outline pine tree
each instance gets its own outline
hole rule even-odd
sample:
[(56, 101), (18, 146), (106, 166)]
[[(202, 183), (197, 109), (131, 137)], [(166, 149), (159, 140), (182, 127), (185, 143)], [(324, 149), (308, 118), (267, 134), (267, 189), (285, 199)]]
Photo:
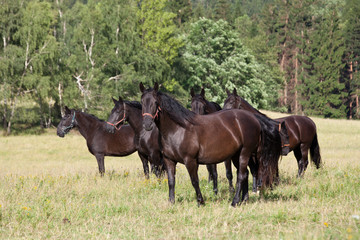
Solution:
[(349, 80), (347, 80), (346, 86), (348, 93), (348, 99), (347, 103), (348, 109), (348, 114), (349, 118), (360, 118), (360, 108), (359, 104), (360, 86), (360, 5), (358, 0), (347, 0), (345, 4), (344, 13), (344, 19), (345, 25), (344, 34), (346, 45), (347, 52), (346, 54), (347, 68), (348, 70), (344, 77)]
[(309, 64), (306, 68), (307, 76), (304, 76), (302, 89), (305, 100), (302, 102), (304, 106), (304, 111), (309, 114), (321, 115), (325, 117), (330, 117), (337, 118), (345, 116), (345, 106), (343, 105), (344, 91), (344, 85), (341, 81), (341, 73), (344, 67), (342, 60), (345, 50), (342, 32), (339, 26), (340, 21), (338, 12), (337, 12), (335, 7), (331, 7), (323, 16), (319, 21), (318, 25), (314, 32), (311, 33), (310, 39), (313, 39), (307, 53), (309, 56)]

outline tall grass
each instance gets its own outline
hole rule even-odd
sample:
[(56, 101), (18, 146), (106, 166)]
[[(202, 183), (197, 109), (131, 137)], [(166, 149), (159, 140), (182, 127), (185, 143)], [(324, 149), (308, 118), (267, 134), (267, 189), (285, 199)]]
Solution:
[[(235, 208), (230, 207), (232, 197), (229, 192), (223, 164), (218, 165), (219, 181), (219, 193), (216, 197), (212, 191), (212, 185), (207, 182), (207, 169), (202, 166), (199, 171), (201, 189), (206, 202), (205, 207), (197, 207), (195, 194), (185, 167), (178, 163), (176, 178), (176, 204), (172, 205), (168, 203), (168, 190), (166, 178), (158, 180), (152, 175), (150, 180), (145, 180), (140, 160), (136, 154), (121, 158), (105, 157), (106, 175), (102, 179), (97, 172), (97, 164), (95, 158), (88, 152), (85, 140), (74, 131), (64, 138), (57, 137), (54, 130), (40, 136), (0, 137), (0, 238), (5, 239), (171, 239), (341, 239), (360, 239), (360, 121), (354, 121), (319, 119), (315, 118), (324, 166), (318, 171), (310, 163), (303, 179), (296, 178), (297, 164), (292, 152), (280, 161), (281, 183), (271, 191), (265, 192), (263, 196), (251, 195), (248, 203)], [(278, 117), (283, 115), (266, 112), (271, 117)]]

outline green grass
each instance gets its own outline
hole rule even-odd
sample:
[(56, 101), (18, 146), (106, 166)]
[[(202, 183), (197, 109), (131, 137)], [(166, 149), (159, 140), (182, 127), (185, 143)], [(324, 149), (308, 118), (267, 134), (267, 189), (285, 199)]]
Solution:
[[(85, 140), (74, 131), (64, 138), (57, 137), (54, 130), (39, 136), (13, 136), (0, 138), (0, 239), (175, 239), (360, 239), (360, 142), (360, 121), (333, 120), (313, 118), (318, 128), (318, 134), (324, 166), (318, 171), (310, 164), (303, 179), (296, 178), (297, 164), (292, 153), (282, 159), (280, 163), (281, 184), (271, 191), (266, 191), (262, 197), (252, 194), (248, 203), (235, 208), (230, 207), (232, 197), (229, 192), (223, 163), (218, 166), (219, 180), (219, 193), (216, 197), (212, 191), (212, 185), (207, 183), (207, 172), (205, 167), (201, 166), (199, 172), (201, 189), (206, 202), (205, 207), (197, 207), (195, 193), (184, 165), (178, 164), (176, 179), (176, 204), (172, 205), (168, 203), (168, 190), (166, 178), (158, 180), (152, 175), (149, 181), (144, 179), (141, 162), (136, 154), (122, 158), (105, 158), (106, 174), (102, 179), (98, 174), (96, 160), (87, 150)], [(265, 112), (271, 117), (284, 116), (276, 113)]]

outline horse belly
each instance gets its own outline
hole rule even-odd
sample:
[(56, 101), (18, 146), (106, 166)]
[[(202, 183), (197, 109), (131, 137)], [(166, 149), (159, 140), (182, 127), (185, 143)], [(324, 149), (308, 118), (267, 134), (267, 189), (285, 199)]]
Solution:
[(217, 163), (224, 161), (232, 157), (236, 152), (240, 150), (241, 146), (241, 144), (240, 139), (235, 139), (234, 136), (230, 136), (227, 138), (218, 138), (214, 137), (212, 138), (208, 138), (200, 147), (199, 155), (198, 156), (198, 160), (200, 164)]

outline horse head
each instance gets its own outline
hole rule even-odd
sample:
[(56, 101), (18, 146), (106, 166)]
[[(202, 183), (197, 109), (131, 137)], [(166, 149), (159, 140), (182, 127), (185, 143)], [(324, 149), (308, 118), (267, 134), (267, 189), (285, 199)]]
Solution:
[(227, 89), (226, 90), (228, 96), (224, 103), (224, 105), (223, 109), (241, 109), (241, 97), (239, 96), (238, 95), (236, 90), (235, 87), (232, 93)]
[(142, 93), (141, 99), (142, 109), (143, 122), (143, 126), (146, 131), (151, 131), (153, 128), (155, 123), (154, 122), (156, 118), (157, 118), (160, 111), (160, 106), (157, 95), (159, 88), (159, 87), (158, 83), (155, 83), (153, 88), (144, 89), (146, 88), (144, 86), (141, 82), (139, 86)]
[(72, 128), (76, 126), (76, 121), (75, 116), (76, 114), (74, 109), (70, 110), (66, 105), (65, 107), (65, 114), (62, 118), (60, 122), (57, 127), (57, 135), (60, 137), (64, 137)]
[(190, 93), (192, 98), (191, 103), (191, 110), (196, 113), (202, 115), (204, 115), (208, 113), (208, 111), (207, 102), (205, 98), (205, 93), (204, 88), (202, 88), (200, 94), (195, 94), (194, 89), (192, 88)]
[(114, 133), (116, 129), (117, 130), (120, 129), (124, 122), (125, 122), (126, 118), (125, 104), (122, 98), (119, 95), (119, 100), (117, 100), (113, 98), (112, 99), (114, 103), (114, 106), (111, 112), (107, 122), (106, 129), (109, 132)]

